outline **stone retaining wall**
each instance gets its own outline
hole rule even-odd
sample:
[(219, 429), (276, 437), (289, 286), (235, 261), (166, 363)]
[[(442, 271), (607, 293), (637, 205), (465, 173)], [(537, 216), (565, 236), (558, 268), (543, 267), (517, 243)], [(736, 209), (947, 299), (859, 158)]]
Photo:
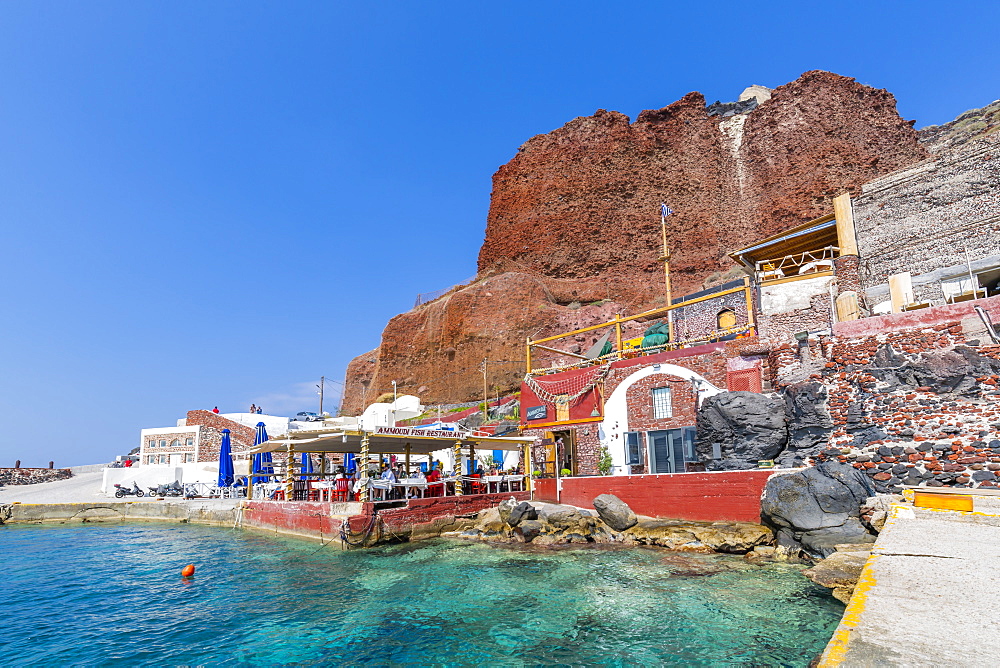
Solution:
[(943, 298), (939, 280), (963, 275), (967, 270), (967, 261), (971, 260), (975, 269), (997, 266), (1000, 259), (1000, 140), (995, 137), (974, 143), (865, 184), (861, 195), (853, 201), (861, 261), (861, 281), (872, 304), (888, 300), (888, 276), (902, 272), (912, 273), (915, 299), (921, 301)]
[(24, 468), (0, 468), (0, 486), (11, 485), (27, 485), (65, 479), (72, 477), (72, 473), (70, 469)]
[[(872, 478), (879, 492), (896, 491), (900, 485), (1000, 487), (1000, 346), (983, 345), (967, 336), (961, 320), (955, 319), (950, 306), (914, 314), (886, 317), (885, 329), (850, 338), (820, 336), (799, 347), (786, 346), (772, 352), (772, 368), (781, 368), (775, 387), (786, 392), (810, 383), (823, 386), (827, 398), (823, 407), (829, 413), (828, 446), (816, 457), (849, 463)], [(913, 319), (910, 330), (891, 327), (893, 318)], [(997, 314), (1000, 297), (977, 302)], [(934, 311), (943, 317), (933, 322)]]

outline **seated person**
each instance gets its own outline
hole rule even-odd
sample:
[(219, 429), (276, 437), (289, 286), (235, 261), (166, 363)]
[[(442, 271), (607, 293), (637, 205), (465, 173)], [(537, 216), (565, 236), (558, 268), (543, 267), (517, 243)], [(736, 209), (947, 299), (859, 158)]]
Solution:
[[(402, 463), (397, 463), (393, 472), (397, 483), (406, 479), (406, 475)], [(392, 498), (396, 499), (403, 498), (404, 494), (404, 488), (394, 488), (392, 491)]]
[(384, 500), (393, 498), (394, 491), (391, 485), (397, 482), (396, 476), (391, 466), (388, 463), (382, 462), (382, 471), (378, 478), (384, 483), (389, 483), (378, 488), (382, 490), (381, 497)]
[(426, 475), (426, 480), (428, 484), (427, 495), (430, 496), (441, 496), (444, 486), (441, 482), (441, 475), (436, 464)]

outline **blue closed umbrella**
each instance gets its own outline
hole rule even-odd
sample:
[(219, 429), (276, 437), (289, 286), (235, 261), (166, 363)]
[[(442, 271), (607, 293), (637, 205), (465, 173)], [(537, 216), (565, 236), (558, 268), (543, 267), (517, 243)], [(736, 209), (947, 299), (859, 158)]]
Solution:
[[(270, 452), (263, 452), (254, 455), (253, 466), (253, 473), (258, 474), (273, 474), (272, 460), (272, 456)], [(258, 446), (269, 440), (264, 423), (259, 421), (256, 426), (256, 435), (254, 445)], [(256, 484), (269, 481), (269, 477), (264, 477), (259, 476), (253, 478), (253, 483)]]
[(234, 479), (234, 466), (231, 454), (230, 429), (222, 429), (222, 439), (220, 447), (219, 473), (217, 483), (217, 487), (229, 487), (233, 485)]
[(354, 453), (346, 453), (344, 459), (344, 465), (345, 471), (350, 472), (356, 468), (356, 462)]
[[(301, 468), (300, 473), (313, 473), (313, 467), (311, 458), (310, 454), (304, 452), (301, 456)], [(300, 476), (300, 480), (307, 480), (308, 478), (304, 475)]]

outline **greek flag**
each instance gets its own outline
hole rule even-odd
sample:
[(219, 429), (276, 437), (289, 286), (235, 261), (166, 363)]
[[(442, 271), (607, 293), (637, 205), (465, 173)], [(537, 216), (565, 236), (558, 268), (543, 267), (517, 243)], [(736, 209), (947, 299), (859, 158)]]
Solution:
[(673, 210), (668, 207), (665, 203), (661, 203), (661, 217), (666, 217), (673, 213)]

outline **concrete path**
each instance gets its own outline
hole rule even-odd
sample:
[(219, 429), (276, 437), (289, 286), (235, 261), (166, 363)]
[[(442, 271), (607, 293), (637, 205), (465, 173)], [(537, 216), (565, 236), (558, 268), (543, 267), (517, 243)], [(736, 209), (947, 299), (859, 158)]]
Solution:
[(990, 512), (964, 513), (896, 505), (876, 543), (838, 629), (825, 652), (819, 666), (996, 666), (995, 648), (1000, 644), (1000, 616), (997, 612), (997, 592), (1000, 587), (1000, 517)]
[(109, 500), (108, 496), (100, 491), (103, 478), (103, 469), (95, 471), (87, 471), (79, 473), (68, 479), (27, 485), (11, 485), (0, 488), (0, 504), (8, 504), (16, 502), (36, 504), (55, 503), (83, 503)]

